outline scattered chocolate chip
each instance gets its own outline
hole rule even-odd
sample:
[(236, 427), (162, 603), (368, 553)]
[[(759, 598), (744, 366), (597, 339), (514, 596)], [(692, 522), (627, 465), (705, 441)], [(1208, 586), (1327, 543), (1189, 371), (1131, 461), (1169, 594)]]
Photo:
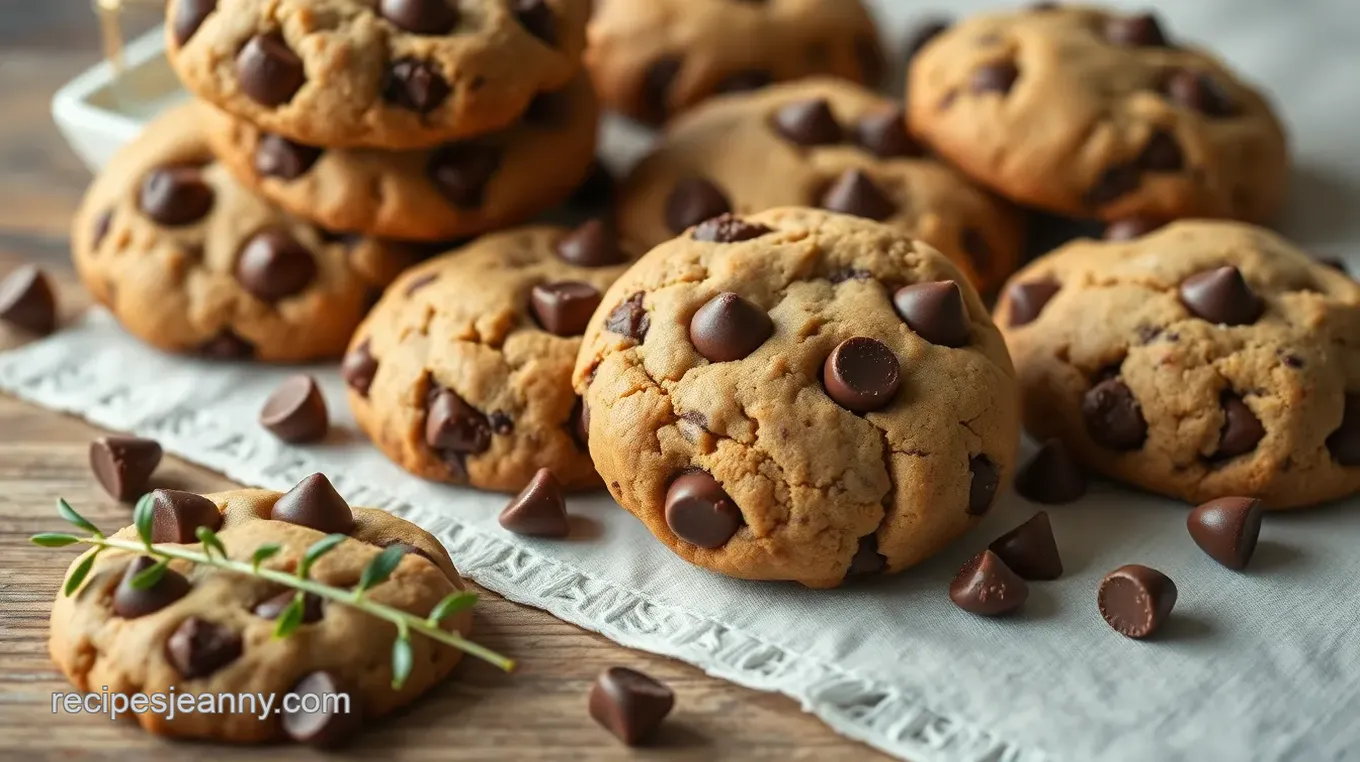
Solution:
[(379, 11), (382, 16), (402, 30), (421, 35), (442, 35), (452, 31), (459, 20), (459, 14), (456, 4), (451, 5), (449, 0), (380, 0)]
[(723, 292), (711, 299), (696, 311), (690, 322), (689, 337), (698, 353), (713, 363), (728, 362), (745, 358), (761, 346), (774, 333), (774, 325), (766, 311), (735, 293)]
[(189, 41), (200, 27), (205, 19), (216, 9), (217, 0), (181, 0), (176, 9), (176, 13), (171, 25), (175, 42), (178, 46), (182, 46)]
[(985, 616), (998, 616), (1015, 611), (1026, 601), (1029, 592), (1027, 583), (1014, 572), (992, 550), (984, 550), (964, 564), (951, 582), (949, 592), (951, 600), (963, 610)]
[(644, 342), (650, 326), (649, 316), (643, 303), (645, 294), (637, 291), (613, 310), (606, 319), (605, 328), (609, 332), (628, 337), (640, 343)]
[(514, 0), (514, 12), (521, 25), (533, 35), (541, 40), (549, 46), (556, 47), (558, 42), (556, 23), (556, 18), (550, 6), (543, 0)]
[(1164, 226), (1165, 222), (1148, 218), (1132, 217), (1111, 222), (1105, 229), (1102, 237), (1107, 241), (1126, 241), (1136, 239), (1148, 234)]
[(662, 683), (642, 673), (622, 667), (610, 667), (600, 674), (591, 688), (588, 705), (590, 716), (599, 724), (629, 746), (636, 745), (657, 729), (675, 705), (674, 691)]
[(305, 478), (289, 491), (277, 499), (270, 511), (270, 519), (308, 527), (324, 533), (350, 534), (354, 528), (353, 514), (349, 505), (336, 491), (331, 483), (324, 475), (317, 473)]
[(841, 174), (826, 190), (820, 200), (821, 208), (837, 212), (879, 221), (887, 219), (897, 212), (897, 204), (861, 169), (850, 169)]
[(229, 329), (225, 329), (203, 344), (198, 349), (199, 353), (207, 358), (220, 360), (249, 359), (254, 355), (254, 348), (251, 343), (237, 335)]
[(506, 507), (501, 513), (498, 520), (501, 526), (511, 532), (522, 535), (540, 537), (560, 538), (568, 536), (570, 529), (562, 486), (549, 469), (541, 468), (529, 483)]
[(1040, 280), (1015, 282), (1008, 288), (1007, 295), (1010, 302), (1008, 319), (1010, 327), (1019, 327), (1032, 322), (1038, 318), (1047, 304), (1061, 290), (1061, 284), (1049, 278)]
[(1303, 358), (1292, 354), (1285, 354), (1282, 358), (1283, 363), (1287, 366), (1294, 369), (1302, 369), (1305, 365)]
[(371, 353), (369, 339), (365, 339), (347, 353), (342, 361), (340, 369), (341, 375), (350, 387), (363, 397), (367, 397), (378, 368), (378, 362)]
[(276, 134), (263, 134), (257, 144), (254, 156), (254, 165), (256, 172), (265, 177), (273, 177), (285, 180), (293, 180), (307, 173), (322, 154), (322, 149), (297, 143)]
[[(336, 675), (326, 671), (319, 671), (308, 674), (292, 687), (290, 692), (302, 699), (294, 703), (292, 711), (283, 711), (281, 725), (285, 732), (292, 740), (321, 748), (333, 748), (343, 743), (359, 729), (361, 722), (360, 701), (337, 702), (335, 696), (350, 695)], [(303, 707), (316, 709), (306, 712)], [(307, 695), (315, 698), (306, 699)]]
[(144, 494), (150, 477), (161, 461), (163, 453), (161, 446), (156, 440), (127, 436), (108, 436), (96, 439), (89, 445), (89, 460), (91, 468), (100, 484), (109, 495), (120, 501), (130, 501)]
[(325, 438), (329, 425), (327, 405), (319, 387), (314, 378), (305, 374), (290, 376), (274, 390), (267, 399), (259, 415), (259, 423), (281, 440), (291, 443), (315, 442)]
[(665, 502), (665, 517), (667, 524), (680, 540), (699, 547), (711, 549), (724, 546), (744, 523), (744, 518), (739, 508), (714, 477), (702, 471), (691, 471), (678, 476), (668, 489)]
[(1184, 154), (1179, 144), (1171, 133), (1165, 130), (1156, 130), (1148, 139), (1136, 162), (1137, 168), (1151, 172), (1177, 172), (1184, 168)]
[(432, 383), (427, 396), (428, 409), (424, 431), (426, 444), (441, 454), (446, 462), (462, 471), (465, 456), (483, 452), (490, 447), (492, 435), (489, 422), (483, 415), (452, 390)]
[(691, 177), (677, 182), (667, 198), (665, 216), (668, 225), (673, 232), (678, 234), (704, 221), (732, 211), (730, 202), (722, 190), (708, 180), (700, 177)]
[(262, 301), (273, 303), (304, 291), (317, 275), (317, 265), (311, 253), (289, 233), (281, 228), (268, 228), (254, 234), (241, 248), (235, 268), (236, 279), (246, 291)]
[(1189, 311), (1197, 317), (1216, 324), (1232, 326), (1252, 324), (1264, 314), (1265, 304), (1252, 290), (1237, 267), (1229, 265), (1196, 274), (1183, 281), (1180, 287), (1180, 299)]
[(137, 618), (160, 610), (185, 596), (190, 590), (190, 583), (183, 575), (170, 568), (166, 568), (157, 583), (145, 589), (136, 589), (131, 586), (132, 579), (147, 568), (156, 565), (157, 560), (149, 556), (138, 556), (129, 564), (114, 593), (112, 603), (112, 610), (115, 615), (127, 619)]
[(206, 677), (240, 657), (243, 649), (241, 636), (225, 626), (192, 615), (181, 622), (166, 640), (166, 658), (183, 679), (192, 679)]
[(1012, 570), (1025, 580), (1056, 580), (1063, 574), (1062, 562), (1056, 543), (1048, 514), (1044, 511), (1039, 511), (1027, 521), (994, 540), (988, 547)]
[(1213, 78), (1207, 74), (1181, 69), (1169, 74), (1163, 84), (1163, 93), (1174, 104), (1200, 112), (1212, 118), (1219, 118), (1231, 116), (1236, 112), (1236, 106), (1229, 93)]
[(584, 398), (578, 397), (570, 417), (571, 426), (570, 430), (578, 446), (584, 451), (588, 452), (590, 409)]
[(1258, 499), (1246, 497), (1223, 497), (1205, 503), (1192, 510), (1187, 517), (1187, 528), (1194, 542), (1209, 556), (1228, 568), (1239, 570), (1246, 568), (1257, 545), (1264, 511), (1263, 503)]
[(599, 305), (603, 295), (593, 286), (584, 282), (565, 281), (534, 286), (531, 292), (531, 309), (540, 326), (554, 335), (566, 337), (583, 335), (595, 310)]
[(966, 511), (970, 515), (980, 516), (986, 514), (991, 508), (1000, 485), (1000, 475), (996, 464), (985, 455), (977, 455), (970, 458), (969, 468), (970, 472), (970, 488), (968, 505)]
[(1115, 200), (1136, 189), (1141, 181), (1141, 174), (1138, 167), (1130, 164), (1113, 165), (1105, 170), (1096, 182), (1087, 192), (1084, 200), (1089, 207), (1098, 207), (1103, 206)]
[(886, 567), (886, 558), (878, 552), (877, 534), (870, 534), (859, 538), (857, 549), (851, 560), (844, 579), (849, 580), (880, 574)]
[(238, 83), (241, 91), (253, 100), (265, 106), (274, 107), (288, 102), (306, 81), (304, 64), (279, 33), (256, 34), (242, 47), (236, 58), (236, 70)]
[(56, 327), (57, 315), (55, 295), (45, 274), (37, 266), (25, 265), (16, 269), (0, 282), (0, 319), (31, 333), (43, 335), (50, 333)]
[(746, 70), (729, 75), (720, 81), (715, 88), (715, 92), (719, 94), (754, 91), (770, 85), (773, 81), (773, 77), (769, 72), (761, 70)]
[(1087, 432), (1096, 443), (1107, 448), (1120, 451), (1129, 451), (1139, 449), (1146, 439), (1147, 427), (1140, 405), (1129, 387), (1119, 378), (1109, 378), (1098, 383), (1084, 394), (1082, 408)]
[(874, 411), (890, 405), (901, 385), (900, 361), (887, 345), (875, 339), (864, 337), (855, 337), (842, 342), (828, 356), (823, 367), (823, 382), (828, 395), (844, 408), (860, 414)]
[(1036, 453), (1016, 472), (1015, 483), (1017, 492), (1029, 501), (1050, 505), (1070, 503), (1080, 499), (1087, 491), (1087, 481), (1085, 473), (1060, 440), (1050, 439), (1043, 443)]
[(1098, 604), (1101, 615), (1114, 630), (1130, 638), (1141, 639), (1152, 635), (1169, 616), (1176, 602), (1177, 590), (1175, 583), (1160, 571), (1141, 565), (1130, 564), (1110, 572), (1101, 582), (1098, 592)]
[(555, 251), (558, 256), (569, 263), (583, 267), (600, 267), (623, 263), (627, 258), (620, 247), (617, 236), (611, 227), (599, 219), (590, 219), (560, 239), (555, 246)]
[(843, 132), (827, 100), (823, 98), (816, 98), (789, 103), (783, 106), (774, 113), (771, 122), (776, 132), (793, 143), (804, 146), (829, 145), (839, 143), (843, 136)]
[(1240, 396), (1226, 393), (1221, 400), (1224, 419), (1218, 450), (1215, 454), (1216, 458), (1233, 458), (1253, 451), (1265, 434), (1265, 430), (1261, 422)]
[(985, 93), (992, 92), (1006, 94), (1011, 90), (1020, 73), (1014, 62), (1010, 61), (1000, 61), (984, 65), (973, 71), (969, 79), (969, 88), (976, 93)]
[(1155, 15), (1150, 12), (1132, 16), (1111, 16), (1107, 18), (1104, 27), (1105, 38), (1113, 44), (1133, 47), (1142, 46), (1166, 46), (1168, 42)]
[(682, 63), (678, 58), (667, 57), (655, 61), (647, 70), (643, 78), (642, 89), (643, 119), (656, 125), (665, 122), (670, 113), (670, 92), (672, 84), (682, 68)]
[(221, 528), (224, 519), (216, 504), (204, 496), (180, 490), (158, 489), (151, 492), (152, 506), (152, 543), (193, 544), (199, 542), (196, 534), (199, 527), (206, 527), (215, 532)]
[(731, 214), (723, 214), (707, 220), (695, 227), (693, 235), (694, 240), (705, 242), (731, 243), (754, 239), (773, 232), (771, 228), (758, 223), (751, 223)]
[(956, 348), (968, 345), (970, 340), (969, 324), (962, 294), (956, 282), (948, 280), (935, 282), (920, 283), (902, 287), (894, 294), (893, 301), (896, 311), (912, 330), (932, 344)]
[[(285, 590), (255, 605), (252, 611), (254, 615), (267, 620), (276, 620), (292, 603), (298, 592), (291, 590)], [(311, 593), (303, 593), (303, 614), (302, 623), (307, 624), (319, 621), (323, 615), (323, 599)]]
[(451, 90), (436, 64), (411, 57), (404, 57), (392, 61), (385, 75), (383, 85), (383, 96), (386, 101), (396, 106), (422, 114), (428, 113), (439, 107), (449, 95)]
[(852, 128), (852, 138), (857, 145), (881, 158), (891, 158), (923, 155), (923, 150), (911, 137), (906, 128), (906, 116), (900, 109), (875, 112), (862, 117)]
[(509, 415), (503, 411), (498, 410), (492, 412), (488, 417), (489, 424), (493, 433), (499, 435), (508, 435), (513, 433), (514, 428), (513, 421)]
[(409, 282), (404, 289), (404, 294), (409, 297), (438, 279), (438, 273), (431, 272), (417, 277)]
[(945, 18), (928, 18), (916, 22), (909, 30), (904, 41), (905, 61), (909, 64), (922, 49), (931, 41), (950, 28), (952, 22)]
[(1326, 445), (1333, 459), (1340, 465), (1349, 467), (1360, 465), (1360, 394), (1346, 393), (1342, 419), (1339, 427), (1326, 439)]
[(472, 143), (446, 145), (434, 151), (429, 160), (428, 169), (429, 178), (445, 198), (456, 207), (467, 209), (477, 208), (483, 203), (486, 186), (494, 175), (500, 164), (500, 154), (492, 148)]
[(203, 180), (197, 167), (180, 166), (154, 169), (144, 177), (139, 189), (138, 202), (139, 209), (157, 223), (172, 227), (185, 226), (198, 221), (207, 215), (214, 205), (214, 191)]

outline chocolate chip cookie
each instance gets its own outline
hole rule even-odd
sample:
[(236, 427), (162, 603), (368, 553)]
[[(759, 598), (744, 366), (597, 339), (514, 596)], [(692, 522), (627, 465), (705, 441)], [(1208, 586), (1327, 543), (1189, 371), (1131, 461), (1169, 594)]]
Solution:
[(1112, 220), (1135, 217), (1162, 220), (1190, 217), (1223, 217), (1254, 221), (1269, 220), (1280, 208), (1288, 177), (1287, 139), (1265, 98), (1212, 55), (1186, 44), (1152, 14), (1136, 15), (1088, 6), (1045, 4), (969, 17), (931, 39), (911, 61), (907, 91), (911, 128), (923, 141), (975, 180), (1022, 204), (1073, 217)]
[[(189, 694), (256, 693), (274, 696), (274, 707), (282, 707), (284, 694), (321, 684), (349, 695), (351, 713), (307, 720), (329, 733), (345, 732), (361, 719), (383, 716), (407, 704), (444, 678), (461, 658), (461, 652), (417, 634), (410, 637), (415, 667), (400, 691), (391, 689), (390, 661), (395, 629), (391, 624), (350, 607), (312, 596), (306, 598), (302, 623), (286, 638), (273, 637), (276, 620), (294, 597), (291, 590), (269, 581), (175, 560), (155, 586), (137, 591), (128, 584), (130, 576), (152, 564), (152, 558), (118, 550), (101, 552), (82, 587), (70, 597), (59, 596), (53, 605), (49, 649), (52, 659), (77, 689), (88, 692)], [(333, 531), (349, 536), (312, 566), (310, 577), (333, 587), (355, 586), (365, 566), (385, 547), (397, 543), (408, 549), (389, 579), (365, 592), (372, 601), (424, 616), (444, 597), (465, 587), (439, 541), (412, 524), (378, 509), (350, 508), (323, 476), (313, 475), (286, 494), (262, 490), (239, 490), (202, 496), (173, 490), (153, 491), (155, 543), (194, 544), (197, 527), (212, 527), (232, 560), (249, 562), (256, 549), (270, 542), (282, 547), (262, 568), (292, 571), (309, 546)], [(260, 716), (256, 713), (145, 712), (134, 716), (144, 729), (160, 735), (241, 743), (269, 741), (299, 734), (287, 711)], [(446, 629), (467, 635), (473, 618), (470, 609), (443, 621)], [(136, 529), (127, 526), (113, 537), (136, 541)]]
[(995, 314), (1014, 359), (1023, 391), (1025, 424), (1037, 439), (1059, 438), (1089, 468), (1118, 480), (1194, 503), (1229, 495), (1258, 497), (1274, 508), (1292, 508), (1339, 498), (1360, 489), (1360, 306), (1360, 286), (1341, 273), (1314, 261), (1274, 233), (1242, 223), (1186, 220), (1129, 242), (1077, 241), (1035, 262), (1010, 280)]
[(625, 238), (653, 247), (708, 218), (726, 212), (748, 214), (779, 206), (813, 206), (887, 222), (947, 253), (984, 292), (993, 291), (1019, 264), (1023, 234), (1020, 216), (1009, 205), (969, 184), (955, 171), (928, 156), (908, 134), (900, 107), (854, 84), (830, 79), (813, 79), (769, 88), (760, 92), (713, 99), (672, 122), (653, 153), (644, 159), (624, 182), (619, 201), (619, 223)]
[(1020, 425), (1016, 384), (1008, 353), (979, 296), (948, 258), (890, 225), (811, 209), (791, 208), (712, 219), (649, 252), (609, 289), (589, 326), (573, 376), (586, 402), (587, 437), (597, 468), (617, 501), (641, 519), (656, 537), (690, 563), (744, 579), (797, 581), (812, 588), (835, 587), (848, 577), (902, 570), (935, 553), (985, 514), (1012, 472)]
[(659, 124), (714, 94), (756, 89), (772, 83), (823, 74), (874, 85), (883, 76), (883, 56), (873, 19), (859, 0), (598, 0), (590, 26), (586, 63), (606, 107), (646, 123)]
[(354, 329), (384, 286), (421, 253), (414, 246), (333, 234), (283, 212), (240, 186), (209, 150), (201, 129), (202, 113), (198, 104), (186, 104), (165, 112), (106, 166), (87, 192), (73, 223), (73, 255), (77, 271), (96, 300), (106, 306), (130, 333), (161, 350), (225, 359), (252, 359), (271, 362), (300, 362), (341, 356)]
[(395, 152), (364, 148), (326, 149), (296, 143), (213, 109), (207, 134), (217, 154), (240, 181), (294, 214), (310, 218), (329, 228), (409, 240), (444, 240), (470, 236), (516, 223), (568, 198), (587, 175), (593, 160), (599, 110), (588, 80), (581, 74), (567, 90), (540, 94), (517, 125), (498, 133), (430, 148)]
[(581, 408), (571, 385), (572, 367), (586, 326), (607, 287), (622, 273), (625, 258), (603, 224), (592, 220), (576, 230), (545, 226), (527, 227), (486, 236), (465, 247), (411, 269), (395, 282), (355, 335), (341, 371), (349, 385), (351, 407), (361, 428), (391, 460), (421, 477), (514, 493), (525, 487), (540, 468), (548, 468), (565, 488), (577, 490), (598, 486), (599, 481), (583, 442)]
[(270, 132), (307, 145), (362, 146), (396, 149), (426, 147), (503, 128), (516, 121), (539, 93), (563, 88), (579, 70), (590, 0), (172, 0), (167, 9), (167, 56), (182, 81), (195, 95)]

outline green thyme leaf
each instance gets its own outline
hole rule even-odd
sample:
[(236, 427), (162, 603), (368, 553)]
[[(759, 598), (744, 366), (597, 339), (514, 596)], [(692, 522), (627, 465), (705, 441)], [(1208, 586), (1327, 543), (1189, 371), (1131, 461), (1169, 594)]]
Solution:
[(460, 591), (450, 594), (440, 601), (429, 614), (428, 621), (431, 625), (439, 625), (444, 619), (468, 609), (474, 606), (478, 599), (477, 593), (469, 591)]
[(101, 549), (96, 549), (88, 554), (73, 570), (67, 579), (63, 590), (63, 594), (68, 597), (74, 593), (80, 586), (88, 575)]
[(362, 572), (361, 579), (356, 594), (369, 590), (387, 580), (398, 565), (405, 554), (405, 550), (401, 546), (393, 545), (386, 548), (371, 560)]
[(163, 577), (168, 566), (169, 558), (163, 558), (153, 565), (144, 569), (133, 576), (129, 583), (130, 587), (135, 590), (145, 590), (155, 586)]
[(347, 535), (336, 533), (328, 535), (317, 541), (306, 550), (297, 571), (297, 576), (302, 579), (306, 579), (315, 562), (342, 542), (347, 539)]
[(41, 533), (30, 537), (30, 542), (36, 545), (53, 548), (66, 546), (80, 542), (79, 538), (73, 535), (61, 533)]
[(68, 502), (62, 498), (58, 498), (57, 503), (58, 514), (69, 523), (94, 535), (102, 537), (102, 533), (91, 523), (73, 509)]
[(265, 543), (257, 548), (251, 556), (250, 562), (254, 573), (258, 575), (261, 563), (278, 554), (283, 549), (278, 543)]
[(228, 555), (225, 547), (216, 533), (210, 528), (206, 526), (199, 526), (196, 530), (196, 535), (199, 541), (204, 546), (205, 554), (211, 556), (211, 552), (214, 551), (223, 559), (227, 559)]
[(399, 691), (411, 673), (413, 665), (413, 655), (408, 633), (401, 632), (393, 644), (392, 655), (392, 688)]
[(138, 500), (134, 509), (133, 522), (139, 537), (145, 545), (150, 546), (153, 541), (154, 513), (153, 501), (150, 493), (146, 493)]
[(304, 593), (299, 590), (282, 614), (278, 618), (274, 632), (274, 638), (285, 638), (292, 634), (302, 622), (305, 613), (304, 608)]

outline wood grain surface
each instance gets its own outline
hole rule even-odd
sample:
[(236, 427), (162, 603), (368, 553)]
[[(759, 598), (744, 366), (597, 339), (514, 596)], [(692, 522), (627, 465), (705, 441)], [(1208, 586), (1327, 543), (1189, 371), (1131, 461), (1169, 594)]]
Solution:
[[(837, 736), (787, 698), (748, 690), (717, 680), (679, 662), (627, 650), (589, 632), (484, 592), (478, 611), (476, 639), (521, 661), (521, 670), (512, 677), (467, 658), (450, 679), (400, 715), (371, 723), (344, 755), (409, 760), (439, 759), (598, 760), (633, 758), (779, 760), (884, 759), (870, 749)], [(130, 509), (103, 495), (87, 468), (87, 445), (100, 432), (84, 423), (0, 396), (0, 759), (136, 758), (146, 760), (211, 759), (304, 759), (322, 756), (304, 748), (279, 746), (267, 750), (166, 742), (106, 717), (51, 713), (51, 694), (71, 688), (46, 655), (49, 609), (73, 552), (69, 549), (40, 549), (26, 542), (31, 533), (65, 530), (52, 505), (62, 495), (99, 526), (109, 529), (130, 523)], [(49, 101), (55, 89), (98, 59), (99, 41), (90, 3), (76, 0), (4, 0), (0, 42), (0, 277), (24, 262), (38, 263), (57, 280), (65, 320), (77, 314), (87, 301), (69, 269), (67, 225), (90, 176), (62, 140), (49, 118)], [(654, 745), (628, 751), (589, 720), (584, 703), (591, 680), (604, 667), (618, 664), (639, 668), (672, 684), (678, 695), (677, 709)], [(168, 457), (156, 475), (157, 484), (205, 492), (236, 486), (223, 477)], [(129, 19), (130, 32), (146, 28), (153, 18), (143, 12)], [(0, 347), (27, 340), (0, 326)]]

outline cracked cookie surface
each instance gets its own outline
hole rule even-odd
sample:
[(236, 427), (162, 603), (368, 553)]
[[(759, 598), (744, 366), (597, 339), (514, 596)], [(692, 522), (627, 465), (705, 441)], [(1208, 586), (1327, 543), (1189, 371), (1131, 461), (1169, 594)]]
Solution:
[(1274, 233), (1242, 223), (1185, 221), (1124, 244), (1077, 241), (1035, 262), (1012, 278), (995, 309), (1022, 384), (1025, 426), (1039, 440), (1058, 436), (1086, 466), (1115, 479), (1194, 503), (1231, 495), (1257, 496), (1273, 508), (1292, 508), (1339, 498), (1360, 489), (1360, 286), (1335, 270), (1318, 263)]
[(810, 209), (783, 209), (708, 222), (646, 254), (607, 292), (585, 338), (573, 379), (586, 400), (589, 448), (612, 495), (666, 545), (690, 563), (740, 578), (796, 581), (811, 587), (834, 587), (850, 576), (905, 569), (938, 551), (986, 512), (1012, 472), (1019, 424), (1014, 374), (1004, 344), (977, 294), (945, 256), (888, 225)]
[(1067, 4), (974, 15), (933, 38), (911, 61), (907, 91), (910, 124), (915, 134), (966, 174), (1017, 202), (1073, 217), (1100, 219), (1218, 217), (1260, 222), (1270, 220), (1281, 206), (1288, 176), (1288, 155), (1282, 126), (1262, 95), (1210, 54), (1184, 44), (1152, 15), (1130, 16), (1106, 9)]
[(422, 254), (416, 246), (375, 239), (337, 235), (288, 214), (243, 188), (211, 154), (201, 129), (201, 112), (195, 103), (169, 109), (109, 162), (88, 190), (73, 221), (72, 249), (75, 268), (95, 299), (109, 309), (129, 333), (162, 350), (225, 359), (252, 359), (270, 362), (299, 362), (340, 357), (371, 302), (387, 283)]
[(167, 57), (181, 80), (195, 95), (264, 129), (309, 145), (418, 148), (500, 129), (517, 120), (538, 93), (562, 88), (579, 70), (590, 0), (172, 0), (167, 9)]
[[(976, 188), (951, 168), (929, 157), (908, 135), (900, 106), (852, 83), (827, 79), (814, 79), (711, 100), (671, 123), (654, 150), (635, 167), (623, 184), (619, 198), (620, 229), (625, 238), (653, 247), (701, 221), (698, 217), (729, 211), (743, 215), (783, 206), (815, 206), (872, 218), (897, 226), (949, 255), (984, 293), (995, 290), (1018, 265), (1023, 234), (1020, 216), (1008, 203)], [(713, 189), (711, 202), (703, 203), (700, 182)]]
[(566, 489), (595, 488), (600, 482), (578, 432), (580, 409), (570, 378), (585, 325), (606, 288), (624, 271), (624, 257), (594, 221), (575, 231), (549, 226), (526, 227), (494, 234), (409, 270), (396, 281), (356, 333), (342, 371), (349, 385), (351, 407), (361, 428), (387, 456), (407, 470), (425, 478), (507, 492), (522, 490), (540, 468), (549, 468)]
[[(308, 598), (303, 623), (287, 638), (274, 638), (275, 620), (287, 601), (274, 600), (288, 590), (268, 581), (173, 560), (163, 580), (140, 594), (127, 588), (124, 573), (143, 557), (117, 549), (101, 552), (83, 586), (71, 597), (59, 596), (53, 605), (49, 649), (52, 659), (78, 690), (93, 692), (191, 694), (258, 693), (275, 695), (275, 706), (306, 677), (323, 674), (350, 697), (353, 719), (386, 715), (407, 704), (445, 677), (463, 654), (417, 634), (411, 638), (415, 668), (401, 690), (392, 690), (390, 668), (394, 626), (343, 604)], [(192, 538), (195, 526), (213, 526), (231, 559), (248, 562), (256, 548), (272, 542), (283, 548), (262, 567), (291, 572), (307, 548), (330, 531), (341, 531), (349, 537), (314, 564), (310, 577), (335, 587), (357, 585), (364, 567), (386, 546), (399, 543), (409, 548), (388, 580), (365, 593), (371, 600), (424, 616), (446, 595), (465, 588), (449, 556), (435, 538), (407, 521), (375, 509), (347, 507), (322, 476), (313, 476), (289, 493), (302, 521), (321, 526), (320, 517), (333, 524), (322, 531), (300, 523), (271, 519), (282, 493), (263, 490), (240, 490), (200, 496), (167, 490), (153, 492), (157, 514), (156, 543), (176, 543), (182, 538), (160, 535), (164, 515), (174, 514), (176, 529)], [(177, 713), (172, 716), (147, 712), (134, 716), (144, 729), (161, 735), (242, 743), (283, 739), (283, 715)], [(444, 620), (445, 628), (466, 635), (472, 626), (470, 609)], [(136, 541), (136, 528), (126, 527), (112, 536)]]

